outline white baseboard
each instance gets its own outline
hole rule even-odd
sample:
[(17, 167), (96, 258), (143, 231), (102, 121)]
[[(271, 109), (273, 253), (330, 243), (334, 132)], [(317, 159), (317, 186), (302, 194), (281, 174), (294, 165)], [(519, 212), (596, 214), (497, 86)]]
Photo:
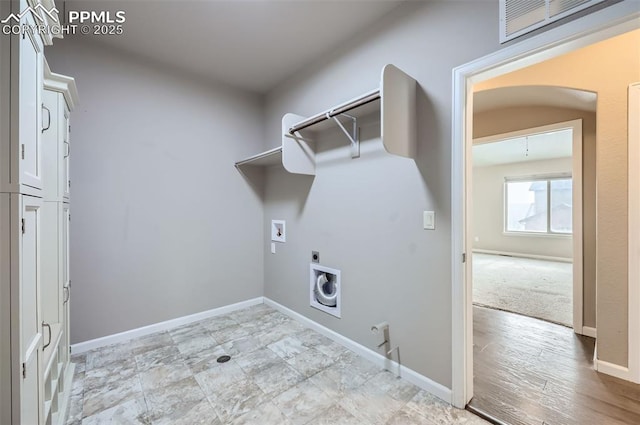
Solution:
[(238, 310), (263, 303), (271, 307), (340, 344), (348, 349), (382, 367), (395, 373), (408, 381), (450, 404), (452, 399), (452, 394), (450, 389), (422, 375), (415, 371), (385, 357), (369, 348), (362, 345), (276, 302), (265, 297), (258, 297), (253, 299), (190, 315), (119, 333), (71, 345), (71, 350), (73, 354), (83, 353), (91, 350), (145, 336), (209, 318), (229, 313)]
[(206, 311), (165, 321), (150, 325), (115, 334), (71, 345), (71, 353), (76, 354), (86, 352), (95, 349), (137, 338), (177, 327), (209, 318), (229, 313), (238, 310), (263, 303), (263, 296), (252, 299)]
[(582, 328), (582, 335), (594, 338), (597, 338), (597, 332), (596, 328), (584, 326)]
[(598, 346), (596, 341), (596, 345), (594, 351), (594, 358), (593, 365), (595, 370), (601, 373), (616, 377), (617, 378), (632, 382), (639, 383), (638, 381), (634, 380), (634, 376), (631, 370), (627, 367), (622, 366), (618, 365), (598, 359)]
[(323, 326), (312, 320), (264, 296), (264, 303), (323, 335), (340, 344), (359, 355), (386, 369), (396, 373), (404, 379), (445, 401), (450, 404), (452, 400), (452, 394), (450, 389), (394, 361), (390, 360), (378, 353), (328, 328)]
[(532, 254), (518, 253), (502, 251), (498, 251), (481, 249), (473, 249), (472, 252), (474, 253), (478, 253), (496, 255), (508, 256), (522, 258), (526, 258), (542, 260), (551, 261), (571, 263), (573, 262), (573, 258), (557, 257), (540, 255)]
[(633, 381), (629, 369), (626, 367), (621, 366), (601, 360), (596, 360), (594, 363), (594, 368), (599, 372), (625, 380), (629, 381)]

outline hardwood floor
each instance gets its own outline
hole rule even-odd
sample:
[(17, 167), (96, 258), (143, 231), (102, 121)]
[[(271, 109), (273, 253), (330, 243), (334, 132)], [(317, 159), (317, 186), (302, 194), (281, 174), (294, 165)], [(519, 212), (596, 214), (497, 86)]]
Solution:
[(516, 314), (474, 306), (474, 396), (469, 406), (508, 424), (519, 425), (559, 425), (563, 424), (598, 425), (640, 424), (640, 386), (596, 372), (592, 368), (595, 339), (577, 335), (569, 328)]

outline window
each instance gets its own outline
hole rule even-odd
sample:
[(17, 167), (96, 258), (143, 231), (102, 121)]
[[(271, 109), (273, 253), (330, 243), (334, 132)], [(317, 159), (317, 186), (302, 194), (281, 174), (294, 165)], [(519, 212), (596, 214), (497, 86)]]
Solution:
[(505, 232), (537, 233), (542, 234), (572, 234), (572, 179), (564, 176), (529, 179), (505, 179)]

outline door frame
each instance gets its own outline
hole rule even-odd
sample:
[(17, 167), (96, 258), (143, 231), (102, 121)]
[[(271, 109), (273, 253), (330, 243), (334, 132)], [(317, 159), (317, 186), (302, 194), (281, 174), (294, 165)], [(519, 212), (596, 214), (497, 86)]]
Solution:
[(629, 144), (628, 151), (628, 169), (629, 215), (628, 268), (629, 324), (628, 328), (629, 342), (629, 352), (628, 369), (633, 381), (640, 384), (640, 339), (636, 337), (640, 332), (640, 236), (640, 188), (640, 124), (638, 120), (640, 113), (640, 82), (629, 85), (628, 106), (628, 140)]
[[(583, 323), (583, 294), (584, 288), (583, 265), (583, 163), (582, 155), (583, 151), (583, 119), (577, 119), (566, 121), (472, 139), (471, 146), (496, 142), (501, 140), (567, 129), (572, 129), (572, 179), (573, 183), (572, 208), (573, 231), (572, 236), (572, 257), (573, 261), (572, 268), (572, 299), (573, 303), (572, 326), (576, 333), (595, 337), (593, 328), (585, 330)], [(472, 216), (473, 181), (472, 183), (473, 167), (472, 156), (466, 165), (466, 173), (469, 177), (466, 188), (465, 203), (468, 215)], [(467, 241), (469, 248), (469, 260), (472, 254), (472, 241)], [(471, 273), (472, 261), (467, 261)], [(466, 234), (471, 236), (471, 231)], [(467, 274), (469, 278), (473, 274)]]
[(640, 28), (640, 12), (635, 1), (623, 1), (507, 47), (454, 69), (452, 75), (453, 96), (452, 109), (452, 205), (452, 249), (451, 254), (452, 292), (452, 405), (463, 409), (473, 396), (473, 322), (471, 293), (468, 276), (471, 264), (466, 258), (469, 245), (470, 225), (465, 199), (467, 180), (467, 163), (471, 155), (471, 134), (473, 114), (473, 84), (544, 61), (632, 30)]

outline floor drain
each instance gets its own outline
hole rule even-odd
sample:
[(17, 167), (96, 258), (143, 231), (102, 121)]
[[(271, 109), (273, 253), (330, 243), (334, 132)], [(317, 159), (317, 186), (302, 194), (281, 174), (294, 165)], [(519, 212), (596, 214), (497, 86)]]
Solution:
[(231, 357), (227, 355), (224, 355), (217, 358), (217, 360), (218, 363), (223, 363), (228, 362), (231, 358)]

